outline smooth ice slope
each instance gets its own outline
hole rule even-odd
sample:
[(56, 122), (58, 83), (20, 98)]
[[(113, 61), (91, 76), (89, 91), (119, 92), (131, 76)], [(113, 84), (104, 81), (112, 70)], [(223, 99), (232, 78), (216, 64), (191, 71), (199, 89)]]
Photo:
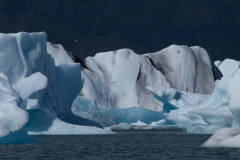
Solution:
[[(0, 34), (0, 108), (1, 112), (0, 117), (0, 143), (21, 143), (33, 141), (27, 134), (28, 127), (35, 128), (28, 123), (27, 128), (23, 126), (33, 117), (24, 110), (32, 111), (30, 110), (35, 109), (41, 111), (47, 115), (50, 115), (51, 118), (43, 120), (45, 116), (36, 118), (34, 122), (44, 122), (40, 132), (48, 131), (51, 133), (57, 134), (60, 130), (59, 123), (65, 127), (64, 134), (71, 134), (72, 128), (78, 128), (74, 134), (81, 130), (81, 127), (76, 125), (86, 125), (102, 127), (98, 123), (76, 116), (71, 111), (71, 105), (73, 101), (82, 88), (83, 83), (81, 79), (80, 64), (74, 64), (60, 45), (51, 46), (48, 42), (49, 52), (47, 52), (46, 43), (46, 34), (42, 32), (43, 33), (34, 33)], [(99, 129), (94, 129), (91, 131), (91, 127), (83, 127), (81, 133), (98, 133)], [(82, 131), (85, 129), (90, 129), (89, 131)], [(99, 133), (105, 132), (103, 129)], [(73, 125), (67, 123), (73, 123)]]
[(82, 72), (82, 76), (84, 80), (84, 85), (80, 95), (87, 99), (92, 100), (94, 106), (99, 107), (128, 108), (131, 107), (140, 107), (157, 111), (162, 111), (163, 103), (157, 100), (144, 88), (148, 86), (157, 87), (174, 88), (179, 90), (205, 94), (211, 94), (214, 88), (214, 80), (210, 60), (206, 51), (199, 47), (192, 47), (171, 45), (167, 48), (162, 50), (159, 52), (142, 55), (138, 55), (131, 50), (125, 49), (109, 52), (99, 53), (92, 57), (87, 58), (81, 62)]

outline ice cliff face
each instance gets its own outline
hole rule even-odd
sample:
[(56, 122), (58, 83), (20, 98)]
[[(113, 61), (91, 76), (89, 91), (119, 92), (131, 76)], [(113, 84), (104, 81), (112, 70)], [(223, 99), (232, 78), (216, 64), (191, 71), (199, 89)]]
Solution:
[(214, 79), (212, 69), (211, 61), (208, 54), (206, 50), (198, 46), (192, 47), (172, 45), (156, 53), (146, 54), (145, 56), (151, 61), (153, 66), (163, 73), (172, 88), (182, 91), (186, 91), (199, 94), (205, 94), (210, 95), (214, 88)]
[(202, 94), (211, 94), (214, 88), (214, 79), (210, 59), (207, 52), (203, 49), (199, 47), (192, 47), (172, 45), (156, 53), (152, 53), (143, 55), (139, 55), (128, 49), (123, 49), (110, 52), (99, 53), (92, 57), (88, 57), (81, 62), (81, 66), (82, 76), (84, 80), (84, 86), (79, 96), (92, 100), (94, 106), (101, 107), (127, 108), (132, 107), (140, 107), (150, 109), (156, 111), (162, 111), (163, 103), (154, 99), (152, 95), (144, 88), (148, 86), (169, 88), (171, 87), (183, 91)]
[(67, 55), (64, 49), (59, 45), (46, 44), (46, 34), (42, 32), (43, 33), (34, 33), (0, 34), (0, 113), (1, 111), (0, 120), (0, 143), (23, 143), (31, 140), (26, 131), (43, 134), (68, 134), (72, 132), (73, 134), (90, 133), (98, 133), (98, 131), (104, 133), (101, 129), (92, 129), (90, 132), (87, 127), (82, 127), (77, 125), (101, 126), (98, 123), (75, 116), (71, 111), (71, 104), (81, 89), (83, 84), (81, 80), (81, 75), (79, 71), (80, 64), (73, 63), (71, 59)]

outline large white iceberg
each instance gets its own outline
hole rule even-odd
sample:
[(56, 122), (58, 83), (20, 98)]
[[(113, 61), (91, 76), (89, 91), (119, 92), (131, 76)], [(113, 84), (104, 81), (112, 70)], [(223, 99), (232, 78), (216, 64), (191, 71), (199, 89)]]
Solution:
[[(96, 127), (82, 127), (77, 125), (97, 126), (97, 127), (101, 127), (99, 124), (89, 120), (78, 117), (71, 112), (71, 105), (73, 101), (82, 88), (83, 82), (81, 79), (80, 64), (74, 63), (68, 56), (64, 49), (59, 45), (52, 45), (46, 42), (46, 35), (44, 32), (40, 33), (30, 33), (32, 34), (21, 32), (23, 33), (11, 34), (0, 34), (0, 138), (0, 142), (4, 143), (25, 142), (33, 140), (27, 135), (27, 130), (34, 128), (31, 124), (42, 122), (43, 127), (31, 132), (42, 134), (57, 134), (60, 130), (60, 126), (64, 126), (65, 129), (62, 134), (70, 134), (73, 130), (75, 135), (79, 130), (79, 133), (112, 133), (101, 129), (95, 129)], [(39, 111), (49, 118), (44, 120), (44, 116), (38, 119), (34, 119), (31, 115), (33, 110)], [(33, 123), (28, 123), (30, 118)], [(24, 127), (27, 122), (27, 127)]]
[(155, 53), (151, 53), (142, 55), (139, 55), (128, 49), (123, 49), (115, 51), (100, 53), (97, 54), (93, 57), (88, 57), (81, 62), (82, 72), (82, 76), (84, 80), (84, 86), (79, 96), (83, 97), (92, 101), (94, 106), (99, 107), (127, 108), (132, 107), (139, 107), (149, 109), (155, 111), (162, 111), (163, 103), (154, 99), (152, 95), (144, 88), (148, 86), (156, 87), (173, 88), (184, 91), (201, 94), (211, 94), (214, 88), (214, 80), (211, 63), (208, 53), (202, 47), (192, 47), (172, 45), (167, 48)]

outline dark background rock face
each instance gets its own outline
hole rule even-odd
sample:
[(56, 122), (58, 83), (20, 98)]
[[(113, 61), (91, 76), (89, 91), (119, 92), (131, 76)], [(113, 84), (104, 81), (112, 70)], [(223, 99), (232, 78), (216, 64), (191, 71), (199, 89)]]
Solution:
[(219, 59), (232, 58), (240, 60), (240, 1), (226, 0), (152, 0), (150, 1), (144, 0), (51, 0), (1, 0), (0, 9), (0, 32), (4, 33), (24, 31), (31, 32), (45, 31), (48, 36), (48, 41), (56, 44), (61, 43), (65, 49), (74, 53), (80, 58), (84, 58), (87, 56), (92, 56), (99, 52), (121, 49), (122, 48), (129, 48), (139, 54), (154, 52), (158, 51), (172, 44), (193, 46), (198, 45), (206, 49), (210, 55), (213, 61)]

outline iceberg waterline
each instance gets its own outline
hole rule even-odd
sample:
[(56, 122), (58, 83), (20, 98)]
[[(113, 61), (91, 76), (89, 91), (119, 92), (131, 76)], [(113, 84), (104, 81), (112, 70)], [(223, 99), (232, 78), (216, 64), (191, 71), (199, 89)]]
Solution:
[[(79, 64), (73, 62), (61, 45), (54, 45), (46, 41), (46, 33), (22, 33), (13, 34), (0, 34), (0, 124), (0, 143), (22, 143), (36, 141), (27, 135), (30, 134), (112, 134), (110, 129), (101, 129), (100, 123), (107, 126), (119, 123), (116, 127), (124, 128), (159, 127), (176, 125), (185, 129), (190, 133), (213, 133), (217, 131), (204, 145), (208, 147), (215, 146), (231, 146), (230, 142), (235, 140), (234, 147), (239, 146), (236, 140), (239, 133), (238, 103), (239, 77), (239, 62), (227, 59), (222, 62), (218, 61), (214, 63), (224, 76), (219, 80), (215, 80), (215, 87), (210, 59), (206, 51), (199, 47), (177, 46), (173, 45), (156, 53), (139, 55), (128, 49), (124, 49), (112, 52), (100, 53), (93, 57), (89, 57)], [(129, 127), (126, 123), (132, 123)], [(220, 129), (227, 127), (230, 129)]]
[[(197, 47), (192, 47), (195, 58), (194, 63), (201, 64), (194, 72), (190, 69), (192, 65), (186, 62), (187, 69), (182, 69), (181, 64), (185, 63), (180, 58), (191, 56), (184, 53), (190, 51), (185, 47), (173, 45), (154, 54), (147, 54), (145, 55), (149, 61), (144, 62), (145, 59), (136, 55), (133, 51), (124, 49), (112, 52), (100, 53), (94, 57), (90, 57), (84, 60), (82, 65), (83, 79), (87, 82), (79, 96), (92, 100), (94, 106), (101, 110), (102, 107), (130, 108), (134, 106), (145, 108), (156, 111), (165, 111), (164, 117), (159, 121), (166, 122), (170, 122), (180, 127), (185, 128), (188, 133), (198, 133), (211, 134), (215, 132), (218, 134), (224, 134), (228, 138), (238, 133), (236, 128), (222, 131), (221, 128), (231, 127), (239, 125), (238, 121), (233, 119), (238, 119), (238, 111), (232, 112), (229, 108), (229, 101), (234, 94), (229, 94), (227, 84), (231, 83), (232, 76), (239, 68), (239, 62), (234, 60), (228, 59), (222, 61), (216, 61), (215, 64), (219, 73), (218, 79), (213, 84), (211, 80), (213, 76), (211, 69), (205, 70), (212, 67), (209, 65), (209, 58), (205, 50)], [(152, 76), (155, 80), (153, 84), (146, 79), (150, 71), (153, 74), (158, 72), (161, 78)], [(147, 90), (160, 102), (151, 101), (147, 106), (146, 102), (149, 102), (149, 98), (140, 95), (148, 95)], [(128, 80), (123, 78), (125, 74), (128, 75), (128, 71), (137, 73), (133, 67), (139, 68), (138, 75), (127, 76)], [(86, 114), (81, 116), (91, 117), (91, 119), (100, 122), (102, 118), (94, 119), (94, 115), (90, 112), (85, 112)], [(113, 127), (120, 128), (131, 128), (131, 125), (121, 123)], [(184, 56), (177, 58), (173, 56), (182, 51)], [(191, 81), (188, 76), (195, 73), (195, 81)], [(204, 144), (204, 146), (218, 146), (216, 143), (213, 145), (209, 142)], [(135, 65), (131, 66), (128, 62), (130, 58)], [(213, 90), (206, 90), (204, 87), (208, 89), (214, 84)], [(152, 65), (154, 71), (147, 70)], [(111, 120), (113, 123), (116, 116), (112, 116)], [(178, 69), (185, 70), (179, 74)], [(235, 86), (235, 91), (240, 88)], [(104, 63), (109, 60), (112, 63)], [(175, 62), (180, 65), (174, 66)], [(122, 94), (123, 99), (119, 100)], [(176, 80), (180, 77), (180, 82)], [(165, 63), (161, 62), (163, 58)], [(122, 77), (126, 82), (122, 81)], [(107, 115), (108, 113), (100, 113)], [(231, 146), (229, 142), (227, 146)], [(167, 59), (170, 57), (174, 59)], [(122, 68), (126, 67), (123, 71)], [(200, 81), (204, 82), (199, 84)], [(139, 60), (133, 60), (134, 58)], [(177, 75), (179, 77), (173, 77)], [(121, 88), (122, 86), (127, 88)], [(126, 99), (124, 96), (128, 96)], [(224, 145), (226, 140), (224, 139)]]

